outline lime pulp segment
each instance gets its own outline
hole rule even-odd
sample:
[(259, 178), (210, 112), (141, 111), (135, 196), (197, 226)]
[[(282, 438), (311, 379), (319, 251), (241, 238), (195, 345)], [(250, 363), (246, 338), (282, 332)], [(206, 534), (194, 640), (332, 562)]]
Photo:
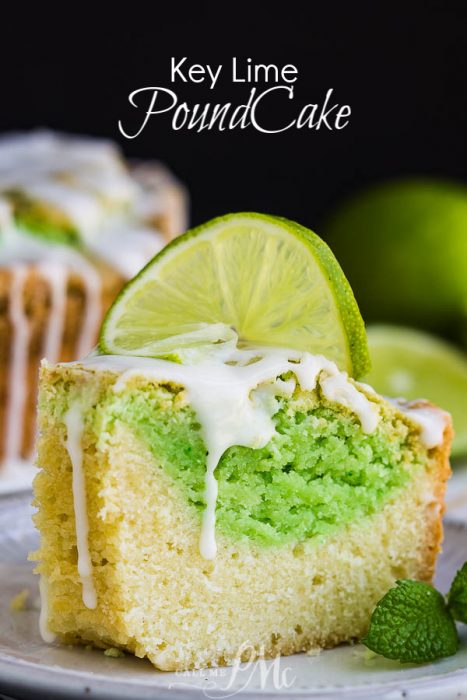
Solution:
[(316, 234), (295, 223), (274, 216), (246, 213), (220, 217), (188, 232), (168, 245), (125, 287), (107, 315), (100, 337), (100, 350), (107, 353), (146, 356), (164, 356), (180, 347), (205, 342), (212, 343), (226, 338), (216, 337), (217, 329), (234, 329), (241, 343), (280, 346), (324, 355), (355, 377), (368, 370), (368, 355), (364, 325), (351, 289), (341, 269), (329, 248)]

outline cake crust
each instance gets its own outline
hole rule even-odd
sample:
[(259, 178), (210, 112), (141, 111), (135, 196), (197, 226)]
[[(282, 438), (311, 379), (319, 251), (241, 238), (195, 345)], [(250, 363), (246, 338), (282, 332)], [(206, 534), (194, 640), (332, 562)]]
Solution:
[[(428, 510), (426, 519), (427, 545), (425, 559), (421, 561), (421, 580), (431, 582), (434, 575), (437, 557), (442, 548), (443, 534), (443, 517), (445, 510), (445, 502), (446, 484), (452, 473), (450, 462), (451, 447), (454, 434), (451, 417), (449, 415), (444, 433), (442, 444), (432, 450), (431, 459), (433, 466), (433, 472), (436, 476), (434, 483), (433, 502)], [(435, 404), (425, 401), (417, 402), (417, 406), (423, 407), (436, 408)]]

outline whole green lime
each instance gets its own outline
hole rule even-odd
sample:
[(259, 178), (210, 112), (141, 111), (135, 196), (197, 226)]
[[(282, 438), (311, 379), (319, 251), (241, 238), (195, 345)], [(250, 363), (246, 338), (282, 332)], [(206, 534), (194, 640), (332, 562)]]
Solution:
[(351, 284), (365, 320), (401, 323), (437, 331), (449, 335), (461, 335), (467, 314), (467, 187), (450, 182), (410, 179), (377, 186), (353, 198), (336, 211), (324, 227), (325, 238), (335, 253)]

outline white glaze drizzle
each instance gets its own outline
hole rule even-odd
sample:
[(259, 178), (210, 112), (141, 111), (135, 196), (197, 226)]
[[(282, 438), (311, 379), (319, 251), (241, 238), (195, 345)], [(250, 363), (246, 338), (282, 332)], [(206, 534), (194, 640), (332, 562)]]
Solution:
[[(12, 271), (12, 280), (10, 292), (10, 318), (13, 330), (9, 382), (9, 401), (7, 409), (7, 419), (4, 462), (19, 459), (24, 423), (24, 413), (21, 409), (25, 404), (28, 391), (27, 382), (27, 357), (30, 329), (24, 313), (23, 293), (24, 283), (31, 265), (50, 284), (51, 304), (48, 325), (44, 335), (44, 355), (51, 362), (58, 361), (66, 315), (66, 285), (69, 274), (73, 271), (80, 276), (84, 286), (85, 306), (75, 352), (78, 358), (87, 355), (95, 343), (102, 316), (102, 281), (97, 269), (79, 252), (67, 246), (61, 245), (51, 246), (37, 237), (7, 227), (2, 232), (3, 242), (0, 246), (0, 265), (7, 265)], [(128, 263), (134, 266), (145, 262), (140, 256), (136, 256)], [(154, 248), (161, 245), (158, 237), (154, 236)], [(129, 231), (127, 243), (129, 247)], [(149, 255), (148, 247), (145, 252)]]
[(85, 478), (83, 470), (83, 456), (82, 441), (84, 429), (84, 417), (81, 404), (79, 399), (72, 402), (64, 418), (65, 425), (67, 429), (66, 446), (72, 466), (72, 486), (78, 556), (78, 570), (82, 587), (82, 599), (85, 606), (91, 609), (95, 608), (97, 604), (97, 596), (93, 579), (92, 563), (88, 544), (89, 526), (86, 504), (86, 491)]
[(48, 583), (43, 574), (41, 574), (39, 580), (40, 605), (39, 624), (39, 630), (41, 637), (45, 643), (51, 643), (55, 641), (56, 635), (52, 632), (50, 630), (48, 626)]
[(76, 349), (76, 356), (80, 357), (89, 353), (95, 343), (102, 316), (102, 301), (101, 299), (102, 287), (101, 279), (96, 269), (81, 256), (76, 260), (75, 267), (84, 283), (85, 293), (85, 308), (82, 321), (82, 325)]
[[(50, 306), (48, 322), (44, 335), (43, 355), (50, 363), (54, 363), (59, 360), (65, 320), (66, 306), (66, 297), (68, 273), (67, 269), (60, 263), (43, 261), (36, 267), (37, 271), (44, 279), (49, 286), (50, 294)], [(36, 441), (37, 437), (36, 416), (34, 416), (34, 430), (35, 434), (34, 439), (28, 459), (29, 462), (34, 463), (36, 455)], [(4, 473), (1, 478), (5, 478)]]
[(403, 399), (388, 399), (391, 403), (397, 407), (399, 411), (405, 415), (422, 428), (421, 429), (420, 439), (422, 443), (428, 450), (438, 446), (443, 443), (444, 432), (449, 421), (449, 414), (441, 409), (428, 405), (424, 406), (417, 402), (408, 402)]
[(66, 314), (66, 290), (68, 275), (73, 270), (79, 275), (84, 285), (85, 307), (76, 349), (77, 356), (86, 355), (94, 345), (102, 316), (101, 279), (95, 267), (81, 254), (68, 246), (58, 245), (51, 246), (38, 238), (7, 227), (3, 235), (3, 244), (0, 248), (0, 264), (8, 265), (12, 272), (12, 279), (10, 291), (10, 318), (12, 325), (12, 340), (9, 379), (9, 398), (7, 410), (3, 477), (10, 462), (17, 462), (20, 457), (25, 415), (24, 409), (28, 393), (27, 377), (30, 325), (25, 315), (23, 293), (25, 282), (30, 269), (36, 269), (50, 286), (51, 304), (48, 325), (44, 335), (44, 355), (50, 361), (54, 363), (59, 357)]
[(448, 420), (448, 415), (444, 411), (430, 407), (426, 407), (410, 408), (403, 410), (414, 422), (421, 426), (422, 430), (420, 438), (425, 447), (431, 449), (441, 444), (443, 440), (444, 433)]
[[(143, 223), (144, 213), (162, 212), (166, 196), (174, 187), (169, 175), (151, 162), (143, 166), (150, 181), (140, 182), (125, 166), (117, 147), (109, 141), (65, 135), (41, 130), (28, 133), (8, 134), (0, 138), (0, 266), (36, 265), (51, 286), (52, 308), (44, 338), (44, 353), (50, 361), (58, 360), (66, 312), (66, 286), (63, 278), (74, 270), (81, 276), (85, 289), (86, 304), (79, 337), (76, 344), (76, 356), (85, 356), (94, 344), (101, 319), (101, 277), (88, 258), (69, 246), (53, 243), (19, 228), (14, 219), (7, 191), (18, 190), (39, 201), (48, 203), (62, 212), (75, 227), (87, 251), (111, 265), (125, 278), (133, 277), (163, 246), (165, 241), (161, 233)], [(17, 336), (16, 331), (13, 338), (9, 401), (15, 405), (25, 404), (28, 391), (24, 356), (16, 356), (15, 349), (21, 349), (25, 334)], [(0, 479), (6, 474), (8, 462), (18, 464), (24, 426), (24, 413), (13, 414), (8, 410), (5, 440), (8, 444), (0, 473)], [(20, 318), (21, 298), (15, 300), (15, 318)]]
[(66, 307), (66, 298), (68, 274), (68, 270), (62, 265), (58, 263), (44, 261), (39, 264), (37, 268), (38, 272), (42, 275), (49, 285), (51, 302), (47, 329), (44, 337), (43, 356), (51, 363), (58, 362), (61, 348), (64, 326)]
[(138, 189), (122, 162), (119, 151), (109, 142), (96, 139), (86, 139), (79, 137), (70, 137), (46, 131), (37, 131), (23, 134), (7, 135), (0, 140), (0, 190), (19, 190), (34, 199), (45, 202), (63, 212), (70, 222), (78, 229), (80, 236), (87, 237), (97, 232), (111, 212), (121, 212), (123, 216), (127, 209), (135, 206)]
[(27, 373), (30, 332), (29, 323), (24, 311), (23, 295), (25, 282), (27, 277), (27, 268), (22, 265), (17, 265), (11, 268), (12, 277), (9, 300), (9, 314), (12, 330), (12, 339), (10, 353), (10, 370), (8, 380), (8, 401), (6, 413), (5, 461), (17, 460), (20, 456), (23, 431), (24, 414), (27, 395)]
[[(94, 344), (101, 319), (101, 297), (102, 287), (100, 275), (94, 265), (83, 255), (76, 250), (66, 245), (51, 245), (36, 236), (14, 229), (9, 229), (3, 237), (0, 247), (0, 265), (14, 265), (18, 260), (25, 264), (37, 265), (52, 286), (56, 281), (43, 273), (47, 270), (58, 276), (74, 271), (81, 277), (85, 289), (86, 305), (80, 337), (77, 344), (77, 356), (85, 356), (90, 350)], [(67, 272), (59, 272), (59, 266)], [(65, 309), (63, 304), (63, 314)]]

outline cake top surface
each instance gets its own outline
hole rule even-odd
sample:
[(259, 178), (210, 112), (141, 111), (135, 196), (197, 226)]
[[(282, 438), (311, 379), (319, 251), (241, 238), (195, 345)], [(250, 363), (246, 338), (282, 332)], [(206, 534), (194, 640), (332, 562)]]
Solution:
[[(380, 420), (380, 407), (386, 406), (406, 416), (421, 427), (421, 442), (429, 449), (439, 445), (450, 416), (447, 412), (422, 399), (410, 402), (401, 397), (391, 398), (379, 396), (370, 385), (349, 378), (345, 371), (340, 371), (335, 363), (322, 356), (289, 349), (269, 347), (238, 347), (236, 338), (194, 355), (183, 364), (160, 358), (135, 357), (126, 355), (104, 355), (94, 352), (84, 359), (68, 363), (60, 363), (59, 367), (81, 368), (94, 372), (107, 372), (118, 375), (115, 386), (117, 392), (123, 390), (132, 379), (140, 377), (162, 383), (171, 383), (185, 387), (202, 415), (219, 423), (214, 432), (225, 433), (225, 411), (238, 423), (255, 423), (255, 415), (242, 416), (245, 406), (248, 411), (264, 408), (260, 401), (265, 397), (274, 409), (274, 398), (280, 396), (290, 397), (298, 384), (304, 391), (312, 391), (319, 387), (322, 394), (328, 401), (338, 404), (356, 415), (361, 424), (363, 432), (371, 433), (376, 429)], [(252, 392), (259, 388), (264, 391), (262, 399), (251, 402)], [(237, 404), (238, 412), (231, 409)]]

